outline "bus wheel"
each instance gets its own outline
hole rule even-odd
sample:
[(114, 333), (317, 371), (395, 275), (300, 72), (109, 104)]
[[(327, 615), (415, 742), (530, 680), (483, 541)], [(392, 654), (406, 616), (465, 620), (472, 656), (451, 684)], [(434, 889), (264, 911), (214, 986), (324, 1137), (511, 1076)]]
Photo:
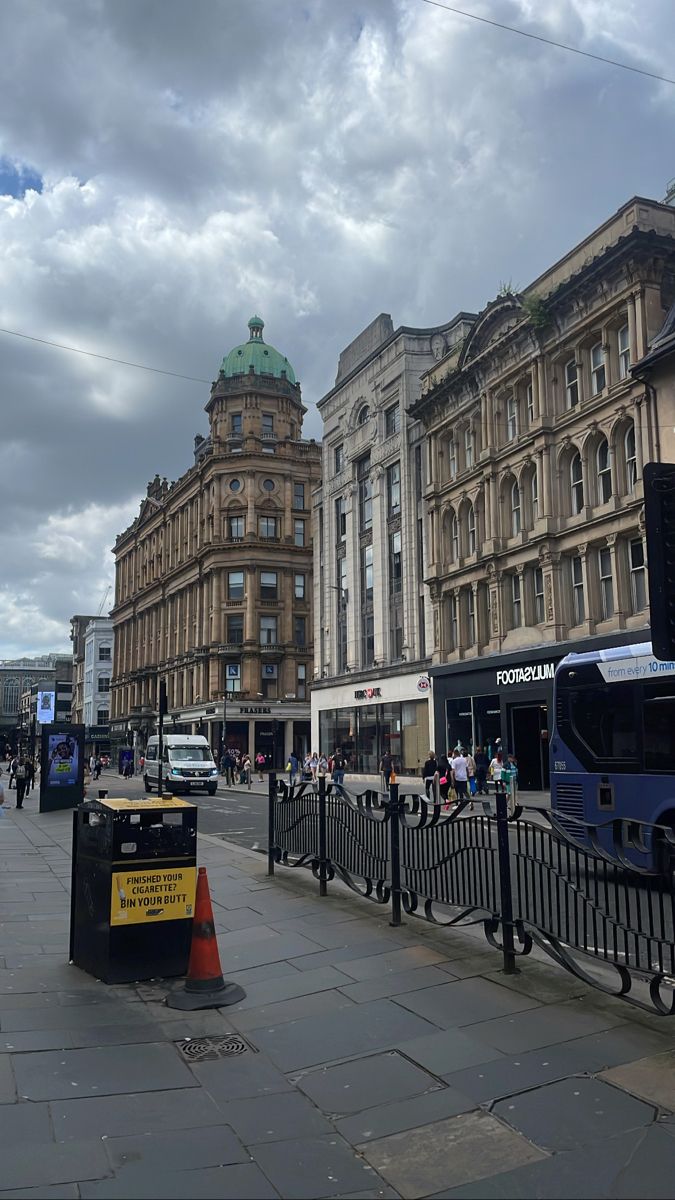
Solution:
[[(653, 854), (654, 866), (659, 875), (672, 882), (675, 873), (675, 845), (669, 841), (664, 830), (657, 827), (653, 835)], [(675, 837), (675, 816), (669, 816), (658, 823), (668, 829), (673, 837)]]
[(149, 793), (153, 790), (148, 780), (148, 777), (146, 773), (144, 776), (144, 784), (145, 790), (148, 794)]

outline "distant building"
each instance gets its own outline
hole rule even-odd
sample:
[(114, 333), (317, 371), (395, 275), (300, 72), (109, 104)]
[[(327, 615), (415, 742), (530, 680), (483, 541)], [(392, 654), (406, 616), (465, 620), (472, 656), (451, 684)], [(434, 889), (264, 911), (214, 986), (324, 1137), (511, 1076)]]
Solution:
[(193, 466), (172, 486), (157, 476), (149, 485), (138, 518), (117, 538), (115, 605), (112, 613), (115, 636), (111, 732), (121, 742), (134, 738), (139, 749), (156, 723), (160, 679), (167, 680), (170, 730), (207, 733), (215, 753), (220, 754), (225, 723), (225, 742), (253, 755), (261, 751), (272, 766), (283, 767), (292, 748), (301, 753), (309, 747), (310, 721), (309, 690), (312, 662), (312, 575), (311, 493), (320, 476), (320, 446), (301, 437), (304, 409), (299, 385), (288, 359), (263, 340), (263, 321), (256, 316), (249, 321), (249, 340), (226, 354), (206, 405), (210, 426), (208, 438), (196, 437)]
[(73, 647), (73, 689), (71, 719), (74, 724), (84, 724), (84, 683), (85, 661), (85, 639), (86, 631), (90, 623), (97, 619), (92, 615), (77, 614), (71, 618), (70, 623), (71, 628), (70, 637)]
[[(23, 692), (20, 701), (19, 726), (19, 746), (22, 751), (28, 752), (33, 756), (39, 756), (40, 752), (42, 727), (53, 723), (45, 720), (39, 702), (40, 693), (54, 691), (54, 723), (71, 723), (72, 686), (72, 678), (58, 677), (53, 680), (44, 680), (32, 684), (29, 690)], [(64, 665), (70, 660), (62, 660)], [(59, 669), (57, 677), (63, 673)]]
[(51, 653), (46, 655), (32, 658), (27, 657), (14, 660), (0, 660), (0, 752), (5, 748), (18, 749), (18, 742), (20, 731), (20, 702), (22, 693), (29, 692), (33, 684), (44, 684), (47, 691), (56, 681), (57, 677), (62, 680), (70, 681), (72, 676), (72, 662), (69, 656)]
[(428, 588), (424, 581), (428, 551), (424, 530), (424, 489), (427, 483), (424, 427), (408, 413), (421, 394), (420, 376), (441, 358), (454, 362), (473, 323), (473, 314), (461, 313), (444, 325), (423, 329), (394, 326), (389, 314), (381, 314), (341, 353), (335, 386), (318, 404), (324, 424), (322, 483), (314, 494), (314, 608), (315, 676), (312, 688), (312, 745), (330, 754), (337, 746), (349, 756), (351, 773), (376, 774), (382, 754), (389, 750), (399, 769), (417, 774), (429, 751), (429, 678), (433, 630)]

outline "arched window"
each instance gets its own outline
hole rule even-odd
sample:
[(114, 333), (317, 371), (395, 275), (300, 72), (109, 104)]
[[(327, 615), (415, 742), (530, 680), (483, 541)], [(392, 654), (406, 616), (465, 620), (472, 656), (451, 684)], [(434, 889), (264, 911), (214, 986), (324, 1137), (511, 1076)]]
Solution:
[(571, 461), (570, 468), (571, 506), (573, 516), (582, 512), (584, 505), (583, 476), (581, 457), (577, 451)]
[(626, 431), (624, 439), (624, 446), (626, 469), (626, 484), (628, 493), (634, 493), (637, 480), (637, 467), (636, 448), (635, 427), (632, 421)]
[(11, 678), (4, 681), (3, 692), (3, 710), (5, 714), (14, 716), (18, 713), (20, 694), (20, 680)]
[(469, 505), (467, 513), (467, 534), (468, 554), (472, 555), (476, 553), (476, 519), (474, 505)]
[(603, 504), (608, 502), (611, 498), (612, 490), (611, 468), (610, 463), (609, 448), (607, 440), (603, 438), (597, 447), (596, 456), (596, 462), (598, 485), (598, 503)]
[(517, 536), (521, 530), (521, 502), (520, 491), (518, 483), (514, 482), (511, 489), (511, 532), (512, 536)]
[(369, 419), (370, 413), (369, 406), (365, 403), (360, 409), (358, 413), (357, 420), (357, 426), (364, 426)]
[(537, 470), (535, 469), (532, 473), (530, 480), (530, 497), (532, 526), (537, 520), (539, 515), (538, 500), (538, 481)]
[(459, 528), (457, 516), (454, 513), (451, 518), (451, 561), (457, 562), (459, 558)]

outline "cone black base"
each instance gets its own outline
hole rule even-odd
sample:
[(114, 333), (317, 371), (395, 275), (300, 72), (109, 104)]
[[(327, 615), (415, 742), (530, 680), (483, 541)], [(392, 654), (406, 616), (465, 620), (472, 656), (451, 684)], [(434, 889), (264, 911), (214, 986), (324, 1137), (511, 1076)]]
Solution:
[(167, 1006), (176, 1009), (188, 1011), (229, 1006), (238, 1003), (245, 998), (246, 993), (238, 984), (227, 982), (223, 986), (217, 989), (205, 991), (192, 991), (182, 990), (171, 993), (165, 998)]

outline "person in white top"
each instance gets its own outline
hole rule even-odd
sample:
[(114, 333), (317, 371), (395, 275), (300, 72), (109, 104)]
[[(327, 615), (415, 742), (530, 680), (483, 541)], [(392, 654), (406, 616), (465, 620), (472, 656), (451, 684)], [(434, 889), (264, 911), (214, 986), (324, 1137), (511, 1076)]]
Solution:
[(468, 762), (462, 750), (452, 758), (452, 772), (453, 784), (456, 792), (458, 803), (467, 798), (468, 785)]

